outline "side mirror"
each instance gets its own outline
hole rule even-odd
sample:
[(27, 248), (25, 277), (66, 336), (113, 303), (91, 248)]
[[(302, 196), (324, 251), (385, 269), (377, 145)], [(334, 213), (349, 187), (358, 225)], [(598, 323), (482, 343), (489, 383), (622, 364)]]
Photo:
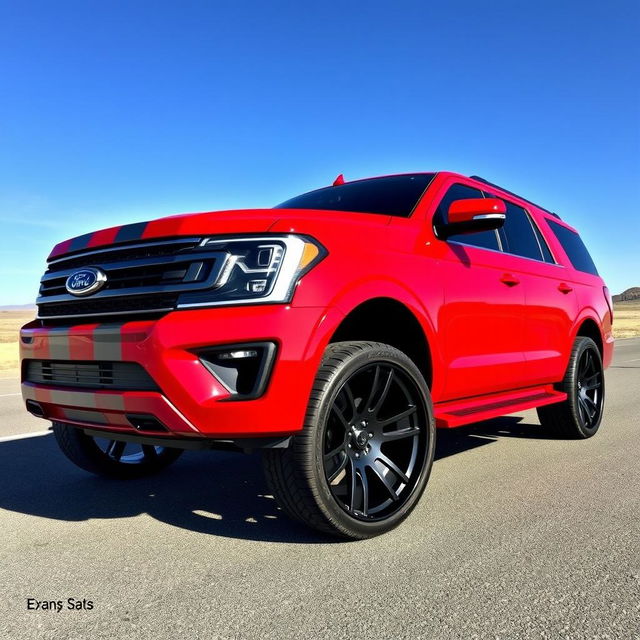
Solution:
[(454, 201), (450, 204), (448, 212), (448, 223), (439, 230), (441, 235), (445, 238), (455, 234), (466, 233), (473, 233), (500, 228), (504, 223), (506, 215), (506, 204), (498, 198), (475, 198), (473, 199), (463, 199)]

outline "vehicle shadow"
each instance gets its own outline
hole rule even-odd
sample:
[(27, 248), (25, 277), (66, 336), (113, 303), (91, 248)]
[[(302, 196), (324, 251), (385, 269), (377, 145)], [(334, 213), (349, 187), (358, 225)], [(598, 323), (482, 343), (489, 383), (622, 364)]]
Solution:
[[(105, 479), (90, 475), (72, 465), (58, 449), (53, 435), (0, 442), (0, 509), (56, 520), (77, 521), (130, 517), (145, 513), (161, 521), (180, 528), (211, 535), (252, 540), (306, 544), (338, 542), (333, 538), (318, 534), (290, 520), (279, 510), (264, 481), (259, 454), (245, 454), (202, 451), (186, 451), (179, 460), (161, 474), (147, 478), (123, 481)], [(436, 452), (437, 460), (492, 443), (502, 436), (537, 437), (535, 425), (520, 424), (520, 418), (501, 418), (469, 427), (439, 431)]]

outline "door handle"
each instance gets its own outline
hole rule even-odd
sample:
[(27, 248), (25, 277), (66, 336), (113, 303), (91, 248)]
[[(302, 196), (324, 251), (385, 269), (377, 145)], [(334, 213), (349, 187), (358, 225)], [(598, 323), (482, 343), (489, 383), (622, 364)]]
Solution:
[(510, 273), (504, 273), (500, 279), (500, 281), (508, 286), (514, 286), (520, 284), (520, 280), (517, 277)]
[(567, 284), (563, 282), (558, 285), (558, 290), (564, 294), (565, 294), (569, 293), (573, 291), (573, 288)]

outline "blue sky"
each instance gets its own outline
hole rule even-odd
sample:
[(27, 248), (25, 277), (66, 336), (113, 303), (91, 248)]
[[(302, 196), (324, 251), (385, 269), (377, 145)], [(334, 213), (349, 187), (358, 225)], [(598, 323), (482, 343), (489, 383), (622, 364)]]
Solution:
[(346, 2), (341, 3), (176, 1), (0, 1), (0, 305), (33, 302), (47, 252), (57, 241), (95, 229), (182, 212), (272, 205), (298, 193), (327, 184), (341, 171), (349, 178), (406, 171), (441, 169), (481, 175), (556, 211), (580, 229), (613, 293), (640, 284), (640, 4), (637, 0), (601, 2), (554, 1)]

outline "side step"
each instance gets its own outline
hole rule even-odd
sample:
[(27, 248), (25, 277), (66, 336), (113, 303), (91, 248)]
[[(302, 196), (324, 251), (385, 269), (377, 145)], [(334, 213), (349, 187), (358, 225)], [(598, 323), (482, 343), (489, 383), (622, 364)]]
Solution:
[(504, 393), (447, 402), (436, 404), (435, 408), (436, 428), (452, 428), (540, 406), (561, 402), (567, 399), (567, 394), (554, 389), (552, 384), (538, 387)]

